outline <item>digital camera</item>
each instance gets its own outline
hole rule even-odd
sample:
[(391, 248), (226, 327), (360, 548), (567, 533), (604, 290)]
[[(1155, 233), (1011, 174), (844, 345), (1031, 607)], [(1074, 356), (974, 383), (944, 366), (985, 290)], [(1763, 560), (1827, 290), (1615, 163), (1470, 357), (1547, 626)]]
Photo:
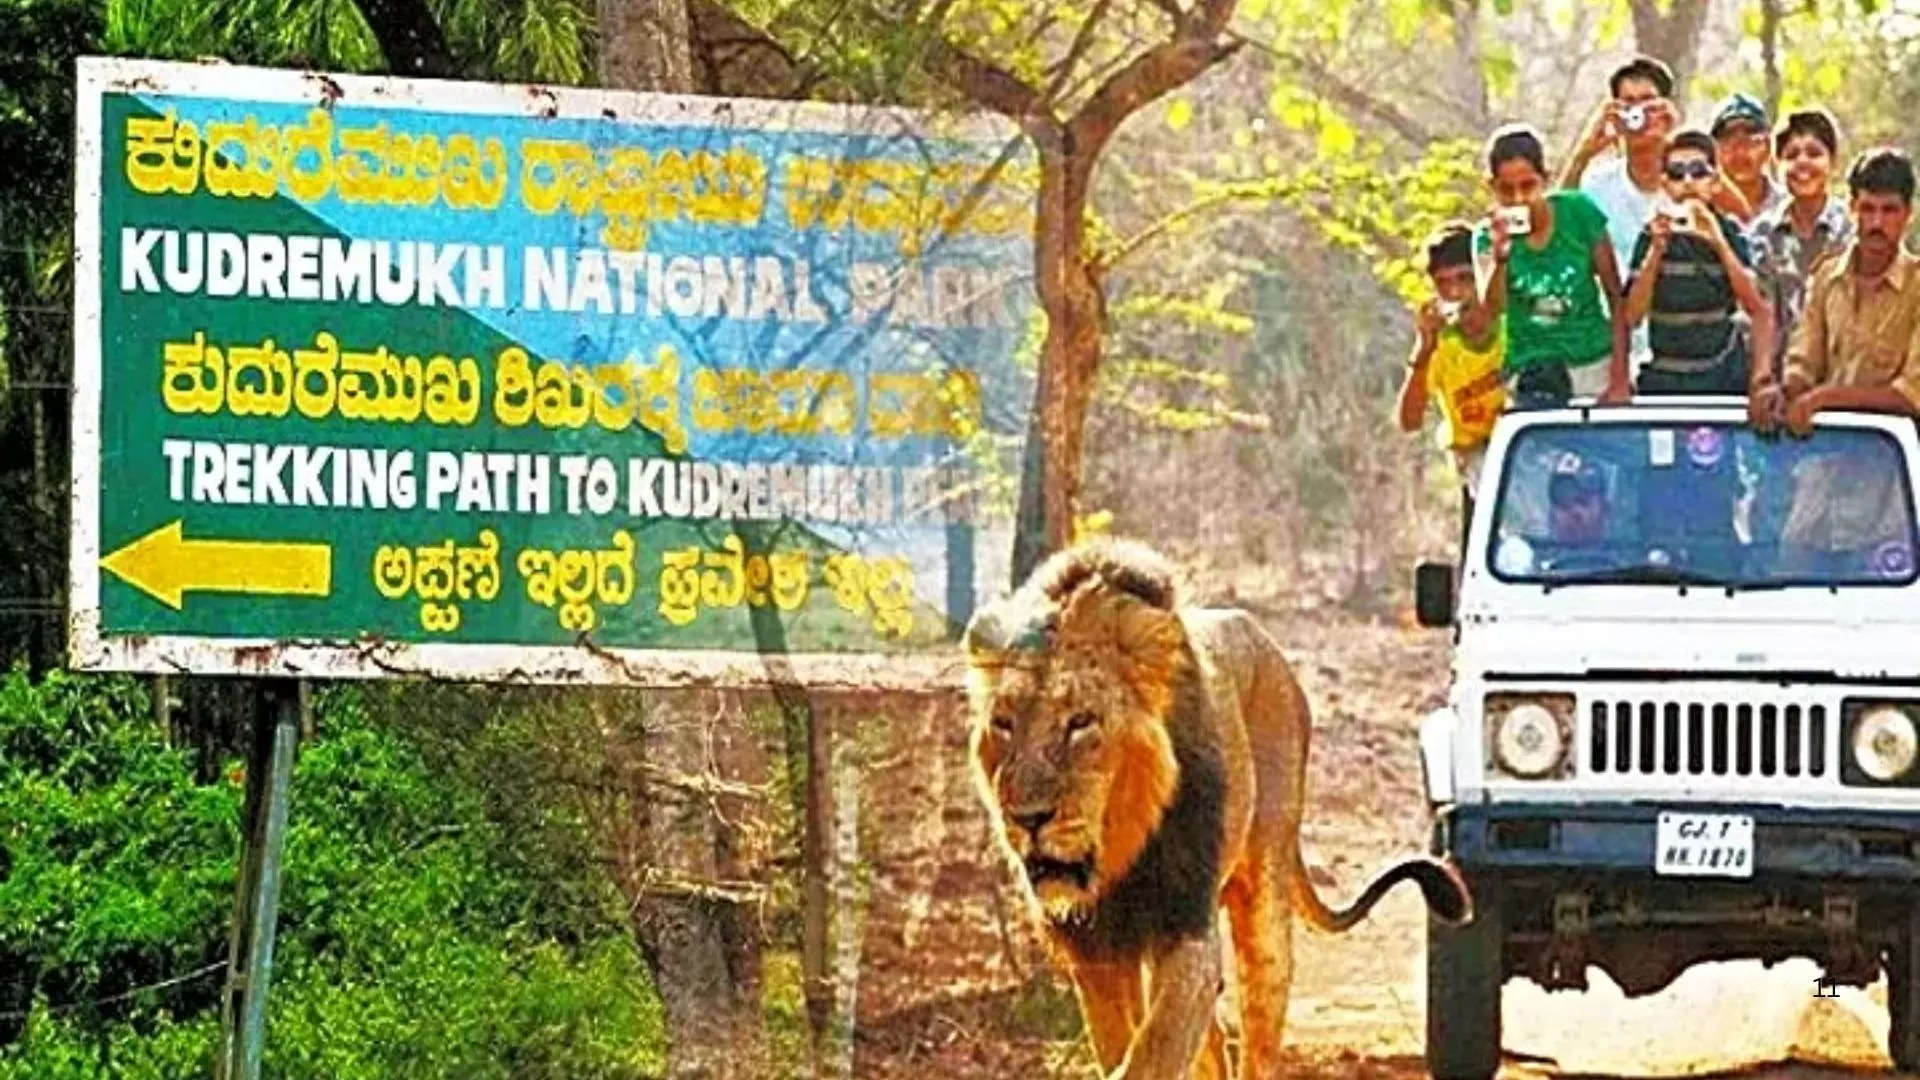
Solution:
[(1668, 199), (1662, 200), (1657, 209), (1657, 213), (1668, 220), (1675, 230), (1689, 230), (1693, 227), (1691, 207), (1685, 203)]

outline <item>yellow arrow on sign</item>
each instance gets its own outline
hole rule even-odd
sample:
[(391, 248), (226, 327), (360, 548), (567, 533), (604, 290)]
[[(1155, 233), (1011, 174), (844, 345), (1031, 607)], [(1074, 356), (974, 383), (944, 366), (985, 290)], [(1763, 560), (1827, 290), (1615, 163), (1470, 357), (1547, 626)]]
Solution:
[(269, 595), (328, 596), (331, 584), (331, 546), (324, 544), (280, 542), (190, 540), (183, 538), (181, 520), (174, 520), (101, 559), (101, 565), (128, 583), (179, 611), (185, 591), (214, 591)]

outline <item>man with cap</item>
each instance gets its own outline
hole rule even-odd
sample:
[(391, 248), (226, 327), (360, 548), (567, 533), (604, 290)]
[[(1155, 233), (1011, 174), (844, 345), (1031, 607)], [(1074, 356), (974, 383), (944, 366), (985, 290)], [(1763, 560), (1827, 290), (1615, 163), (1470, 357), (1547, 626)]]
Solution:
[(1720, 168), (1727, 182), (1719, 186), (1715, 207), (1733, 217), (1744, 226), (1781, 205), (1789, 198), (1786, 188), (1773, 177), (1769, 122), (1765, 109), (1756, 99), (1744, 93), (1736, 93), (1719, 105), (1709, 131), (1717, 145)]
[(1605, 478), (1597, 467), (1569, 453), (1563, 460), (1557, 463), (1549, 482), (1549, 537), (1551, 546), (1560, 549), (1594, 549), (1606, 540), (1608, 525), (1608, 506)]
[(1516, 473), (1505, 489), (1493, 562), (1500, 574), (1515, 575), (1606, 570), (1620, 554), (1609, 544), (1610, 511), (1607, 479), (1599, 467), (1571, 450), (1546, 450), (1515, 460)]

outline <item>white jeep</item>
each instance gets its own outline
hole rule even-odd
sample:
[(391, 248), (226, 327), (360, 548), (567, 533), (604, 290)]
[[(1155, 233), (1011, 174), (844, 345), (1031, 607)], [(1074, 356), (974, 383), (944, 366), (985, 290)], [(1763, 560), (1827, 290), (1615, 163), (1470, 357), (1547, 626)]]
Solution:
[(1858, 413), (1822, 414), (1812, 436), (1762, 435), (1748, 426), (1743, 402), (1669, 397), (1611, 409), (1584, 405), (1506, 414), (1493, 432), (1462, 563), (1419, 566), (1416, 595), (1422, 624), (1455, 628), (1449, 704), (1426, 717), (1419, 736), (1438, 854), (1453, 858), (1474, 890), (1476, 920), (1458, 929), (1429, 920), (1427, 1057), (1436, 1080), (1487, 1080), (1499, 1065), (1501, 984), (1517, 974), (1548, 988), (1585, 988), (1587, 965), (1599, 965), (1631, 996), (1656, 992), (1694, 962), (1810, 956), (1833, 984), (1866, 986), (1884, 969), (1890, 982), (1891, 1056), (1900, 1069), (1920, 1069), (1920, 626), (1913, 491), (1920, 482), (1920, 444), (1912, 418)]

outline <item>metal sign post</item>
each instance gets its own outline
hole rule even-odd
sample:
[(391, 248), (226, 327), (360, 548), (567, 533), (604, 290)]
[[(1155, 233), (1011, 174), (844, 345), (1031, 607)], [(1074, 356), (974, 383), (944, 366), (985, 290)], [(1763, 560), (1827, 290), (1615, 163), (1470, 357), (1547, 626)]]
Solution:
[(266, 1003), (270, 980), (293, 760), (300, 732), (299, 682), (278, 679), (269, 684), (263, 705), (255, 717), (247, 766), (242, 849), (229, 954), (230, 962), (223, 1006), (223, 1043), (216, 1071), (216, 1080), (258, 1080), (265, 1042)]

